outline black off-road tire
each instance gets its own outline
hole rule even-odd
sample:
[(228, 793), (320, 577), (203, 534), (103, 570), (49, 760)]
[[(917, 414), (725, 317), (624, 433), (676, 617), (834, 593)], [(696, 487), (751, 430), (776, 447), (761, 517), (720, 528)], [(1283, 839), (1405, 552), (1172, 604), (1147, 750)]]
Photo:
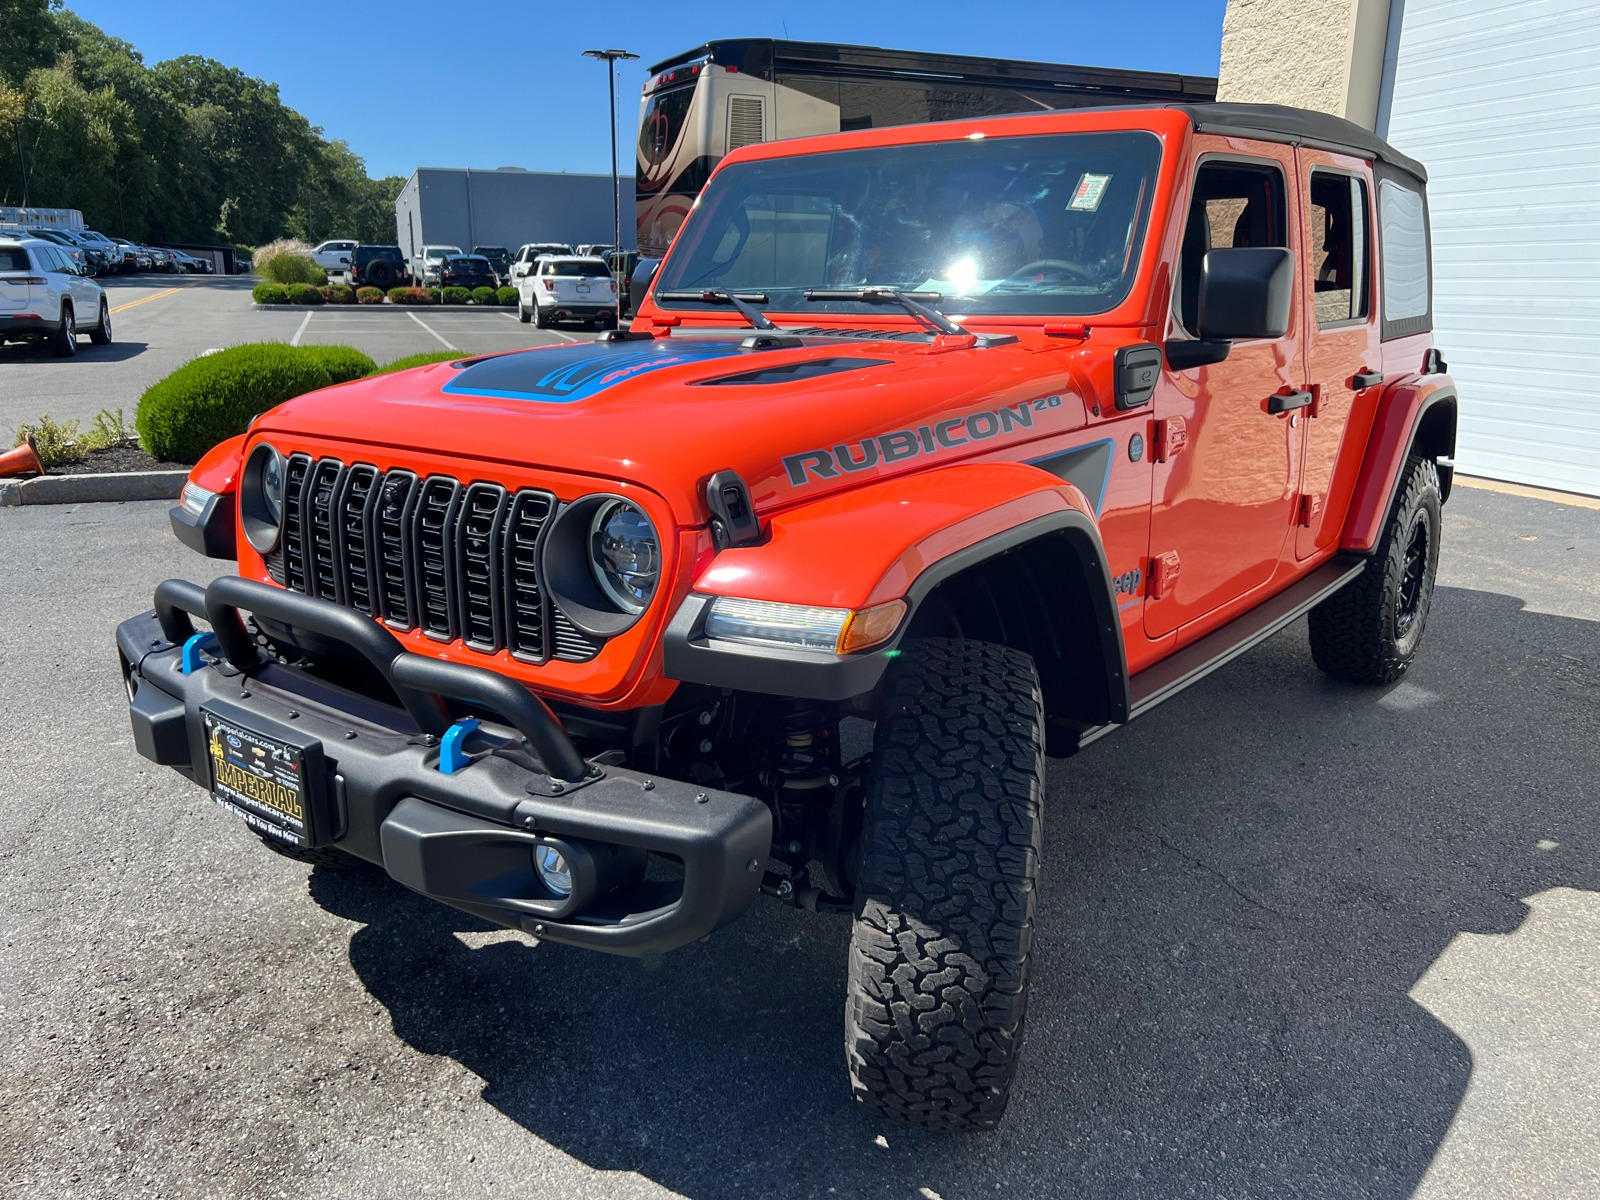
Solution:
[(963, 640), (929, 639), (907, 642), (886, 673), (867, 786), (846, 1001), (846, 1058), (852, 1094), (864, 1109), (902, 1124), (952, 1132), (992, 1129), (1004, 1113), (1018, 1062), (1027, 1000), (1042, 835), (1043, 705), (1037, 672), (1031, 657), (1003, 646)]
[(386, 291), (395, 284), (395, 271), (393, 266), (388, 260), (380, 259), (375, 259), (366, 266), (366, 284)]
[(1400, 491), (1367, 569), (1352, 582), (1311, 610), (1308, 617), (1311, 653), (1317, 666), (1329, 676), (1359, 683), (1384, 686), (1398, 680), (1414, 661), (1421, 644), (1432, 601), (1439, 550), (1442, 508), (1438, 475), (1434, 461), (1414, 456), (1407, 461)]
[(306, 848), (294, 846), (252, 829), (263, 844), (278, 855), (303, 863), (338, 870), (367, 870), (372, 868), (365, 860), (334, 847)]

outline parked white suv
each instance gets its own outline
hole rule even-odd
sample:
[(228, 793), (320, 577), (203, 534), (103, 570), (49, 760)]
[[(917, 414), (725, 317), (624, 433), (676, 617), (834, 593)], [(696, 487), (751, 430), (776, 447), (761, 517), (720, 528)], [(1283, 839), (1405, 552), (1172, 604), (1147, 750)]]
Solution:
[(568, 257), (543, 257), (536, 260), (535, 269), (517, 281), (519, 319), (525, 323), (531, 321), (539, 328), (546, 328), (558, 321), (580, 321), (616, 328), (617, 284), (605, 262), (597, 257)]
[(112, 326), (108, 303), (101, 287), (82, 273), (61, 248), (40, 238), (0, 238), (0, 343), (8, 341), (47, 342), (59, 357), (75, 355), (78, 330), (86, 325), (90, 340), (99, 346), (112, 342)]
[(347, 271), (355, 250), (360, 243), (354, 240), (330, 240), (322, 243), (312, 249), (311, 254), (313, 261), (330, 273)]
[(412, 274), (420, 286), (438, 283), (441, 277), (442, 265), (447, 257), (464, 253), (459, 246), (438, 244), (424, 245), (420, 252), (413, 257)]

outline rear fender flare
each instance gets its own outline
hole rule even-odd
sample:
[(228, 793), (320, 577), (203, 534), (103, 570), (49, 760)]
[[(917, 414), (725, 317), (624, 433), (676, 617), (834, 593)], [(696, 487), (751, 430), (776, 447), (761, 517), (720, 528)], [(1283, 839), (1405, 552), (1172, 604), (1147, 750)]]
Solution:
[[(1404, 478), (1405, 463), (1414, 453), (1433, 459), (1454, 457), (1458, 413), (1458, 393), (1452, 377), (1441, 375), (1410, 376), (1388, 387), (1380, 400), (1340, 541), (1340, 552), (1370, 555), (1375, 549)], [(1453, 466), (1440, 465), (1441, 499), (1447, 499), (1451, 489)]]

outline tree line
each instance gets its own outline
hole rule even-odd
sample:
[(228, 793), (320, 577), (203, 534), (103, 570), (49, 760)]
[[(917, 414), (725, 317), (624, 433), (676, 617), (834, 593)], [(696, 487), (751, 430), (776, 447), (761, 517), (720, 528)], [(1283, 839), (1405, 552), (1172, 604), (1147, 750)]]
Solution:
[(391, 244), (395, 236), (393, 204), (404, 178), (369, 179), (362, 158), (281, 101), (276, 86), (213, 60), (187, 55), (146, 67), (138, 50), (63, 7), (62, 0), (0, 0), (0, 169), (0, 203), (80, 209), (89, 227), (137, 241), (255, 246), (285, 235), (315, 242), (334, 235)]

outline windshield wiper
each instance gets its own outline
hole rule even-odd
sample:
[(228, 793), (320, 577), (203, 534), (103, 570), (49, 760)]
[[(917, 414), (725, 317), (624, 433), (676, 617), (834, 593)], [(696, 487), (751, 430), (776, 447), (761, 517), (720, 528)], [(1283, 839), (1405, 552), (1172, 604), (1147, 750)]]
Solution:
[(659, 293), (655, 299), (670, 302), (689, 302), (698, 301), (708, 303), (725, 301), (735, 307), (754, 329), (775, 330), (779, 327), (752, 305), (770, 303), (769, 298), (765, 293), (757, 292), (736, 293), (725, 289), (708, 289), (701, 291), (670, 291)]
[(859, 301), (871, 303), (897, 303), (914, 318), (935, 332), (953, 335), (967, 335), (968, 331), (946, 318), (942, 313), (918, 302), (924, 300), (937, 304), (944, 298), (941, 292), (908, 292), (887, 288), (859, 288), (837, 290), (807, 289), (804, 293), (806, 300), (815, 302), (838, 301)]

